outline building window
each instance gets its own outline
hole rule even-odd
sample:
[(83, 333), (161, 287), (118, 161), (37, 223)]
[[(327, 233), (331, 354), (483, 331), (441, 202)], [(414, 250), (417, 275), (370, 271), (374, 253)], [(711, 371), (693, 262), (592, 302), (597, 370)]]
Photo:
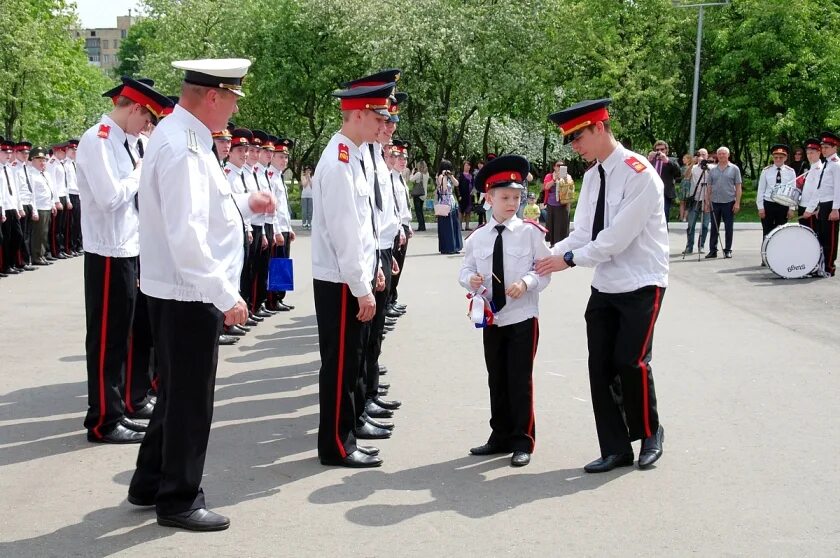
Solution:
[(95, 30), (91, 30), (90, 35), (92, 37), (96, 37), (96, 32)]
[(102, 48), (105, 49), (109, 49), (109, 41), (105, 39), (103, 39), (102, 42)]
[(115, 39), (113, 41), (113, 48), (116, 50), (120, 49), (119, 48), (119, 40)]
[(110, 55), (106, 54), (104, 54), (103, 57), (103, 62), (105, 63), (109, 63), (110, 61)]
[(126, 38), (127, 34), (127, 30), (126, 29), (122, 29), (121, 32), (121, 38)]

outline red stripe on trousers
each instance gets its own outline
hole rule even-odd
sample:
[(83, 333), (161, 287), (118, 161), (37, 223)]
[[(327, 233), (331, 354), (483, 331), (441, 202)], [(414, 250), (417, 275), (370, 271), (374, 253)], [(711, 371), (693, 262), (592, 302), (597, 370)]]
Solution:
[(339, 452), (342, 458), (346, 457), (346, 451), (339, 436), (339, 426), (341, 407), (342, 390), (344, 365), (346, 320), (347, 302), (347, 285), (342, 285), (341, 303), (340, 310), (340, 330), (336, 394), (335, 423), (335, 438)]
[(106, 256), (105, 261), (103, 296), (103, 302), (102, 321), (100, 337), (99, 372), (99, 418), (97, 424), (93, 429), (95, 436), (102, 438), (101, 432), (99, 430), (105, 418), (105, 362), (106, 350), (110, 284), (111, 264), (111, 258)]
[(644, 361), (645, 354), (648, 353), (646, 349), (651, 338), (658, 313), (661, 299), (660, 295), (661, 291), (660, 287), (655, 287), (655, 298), (650, 321), (644, 341), (641, 350), (638, 362), (642, 375), (642, 390), (643, 412), (643, 419), (646, 437), (650, 437), (652, 433), (649, 420), (649, 400), (648, 377), (648, 369), (647, 365)]
[(127, 354), (126, 373), (125, 396), (125, 408), (129, 413), (133, 413), (134, 409), (131, 400), (131, 390), (133, 367), (133, 332), (129, 335), (128, 356)]
[(532, 375), (529, 384), (531, 401), (530, 408), (531, 406), (530, 420), (527, 434), (531, 440), (531, 452), (532, 454), (535, 447), (534, 429), (535, 419), (534, 399), (533, 380), (533, 365), (537, 349), (537, 338), (539, 329), (538, 322), (538, 318), (534, 317), (532, 355)]

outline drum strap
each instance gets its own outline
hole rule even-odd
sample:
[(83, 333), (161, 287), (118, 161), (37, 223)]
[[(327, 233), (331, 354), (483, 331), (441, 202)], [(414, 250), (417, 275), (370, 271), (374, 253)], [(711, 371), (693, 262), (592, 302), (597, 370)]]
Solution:
[(827, 160), (823, 165), (818, 182), (817, 189), (818, 191), (820, 188), (824, 173), (827, 166)]

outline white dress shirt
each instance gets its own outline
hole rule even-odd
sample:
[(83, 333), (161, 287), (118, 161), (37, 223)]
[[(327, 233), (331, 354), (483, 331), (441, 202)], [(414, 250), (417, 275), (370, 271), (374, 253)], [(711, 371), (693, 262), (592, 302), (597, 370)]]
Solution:
[[(251, 172), (258, 191), (270, 192), (270, 186), (265, 171), (265, 167), (258, 163), (251, 167)], [(273, 216), (262, 214), (257, 214), (252, 219), (252, 224), (262, 226), (267, 223), (271, 224)]]
[(292, 231), (291, 219), (288, 204), (287, 190), (283, 177), (283, 172), (271, 164), (267, 170), (271, 191), (277, 200), (275, 213), (272, 219), (273, 227), (275, 234), (282, 232), (288, 232)]
[[(539, 293), (550, 283), (551, 275), (539, 276), (534, 270), (535, 261), (551, 254), (545, 242), (545, 229), (514, 216), (504, 224), (503, 238), (505, 290), (515, 282), (521, 279), (528, 288), (518, 300), (507, 296), (505, 306), (494, 316), (494, 324), (500, 326), (511, 325), (538, 316), (538, 307)], [(471, 291), (470, 277), (476, 273), (481, 274), (484, 279), (483, 285), (488, 291), (484, 294), (488, 299), (492, 298), (493, 270), (493, 252), (498, 233), (495, 227), (500, 224), (491, 215), (487, 224), (478, 228), (465, 240), (465, 255), (460, 272), (459, 281), (464, 288)]]
[[(240, 194), (249, 194), (257, 191), (257, 186), (252, 173), (248, 171), (249, 167), (246, 164), (239, 168), (229, 161), (225, 166), (224, 172), (227, 176), (228, 182), (233, 193)], [(243, 214), (244, 224), (249, 232), (253, 223), (254, 215), (250, 212), (247, 216)]]
[(233, 194), (212, 150), (213, 142), (210, 130), (182, 106), (176, 105), (172, 114), (160, 122), (146, 147), (139, 193), (140, 212), (143, 224), (140, 234), (141, 291), (150, 296), (162, 299), (211, 303), (222, 312), (228, 311), (240, 300), (239, 282), (243, 261), (243, 215), (251, 214), (247, 194)]
[(390, 173), (382, 156), (382, 145), (377, 142), (373, 144), (373, 159), (371, 159), (370, 144), (366, 143), (361, 148), (365, 161), (365, 166), (371, 191), (371, 199), (375, 201), (373, 174), (370, 170), (375, 168), (379, 183), (382, 202), (382, 209), (375, 208), (377, 218), (379, 234), (379, 250), (393, 249), (394, 241), (400, 229), (400, 220), (396, 207), (390, 177)]
[(33, 199), (32, 176), (39, 172), (27, 164), (19, 164), (15, 167), (16, 173), (16, 178), (18, 185), (18, 192), (21, 205), (28, 205), (33, 206)]
[(412, 215), (409, 207), (407, 186), (401, 173), (394, 169), (391, 172), (391, 178), (396, 194), (396, 203), (400, 219), (400, 224), (406, 227), (410, 227)]
[(312, 181), (313, 201), (312, 239), (312, 266), (314, 279), (347, 284), (354, 297), (361, 297), (371, 293), (374, 274), (378, 266), (376, 221), (373, 215), (374, 207), (373, 193), (364, 169), (363, 154), (358, 146), (338, 131), (330, 140), (319, 159)]
[(819, 193), (817, 189), (824, 164), (821, 159), (813, 163), (806, 175), (799, 204), (800, 206), (805, 208), (805, 211), (812, 213), (815, 212), (819, 202)]
[(796, 176), (795, 170), (787, 165), (779, 167), (774, 164), (764, 168), (760, 176), (756, 198), (756, 204), (759, 210), (764, 210), (764, 201), (772, 201), (772, 195), (776, 186), (776, 182), (777, 170), (781, 175), (781, 180), (780, 184), (786, 184), (795, 182)]
[(74, 160), (67, 158), (64, 161), (64, 167), (67, 184), (68, 194), (80, 195), (79, 194), (77, 171), (77, 166)]
[[(66, 159), (62, 160), (53, 157), (48, 164), (47, 170), (50, 175), (51, 181), (57, 190), (59, 197), (66, 197), (68, 194), (68, 181), (66, 173), (65, 163)], [(112, 130), (117, 125), (113, 124)], [(98, 123), (95, 127), (98, 129)], [(78, 159), (78, 151), (77, 153), (77, 161)], [(101, 120), (100, 123), (105, 121)]]
[(33, 210), (40, 211), (52, 211), (59, 199), (56, 189), (52, 185), (49, 175), (46, 171), (42, 172), (37, 170), (34, 167), (30, 169), (30, 178), (33, 190), (33, 200), (34, 198)]
[(592, 286), (599, 291), (607, 293), (622, 293), (653, 285), (667, 288), (669, 265), (669, 243), (664, 213), (663, 182), (647, 158), (618, 145), (602, 163), (606, 177), (604, 227), (595, 240), (591, 240), (592, 228), (600, 185), (599, 171), (597, 162), (585, 173), (574, 218), (574, 230), (569, 237), (556, 244), (552, 250), (553, 255), (562, 255), (569, 251), (573, 251), (574, 263), (586, 267), (595, 267)]
[(819, 203), (832, 202), (832, 210), (840, 209), (840, 158), (836, 153), (826, 159), (824, 172), (822, 172), (822, 179), (819, 183), (818, 194)]
[[(130, 156), (125, 147), (126, 134), (108, 115), (104, 115), (99, 123), (88, 129), (81, 137), (77, 152), (79, 196), (85, 208), (81, 213), (81, 225), (85, 251), (108, 257), (136, 257), (139, 253), (139, 222), (135, 199), (139, 184), (140, 169), (135, 169)], [(60, 162), (53, 165), (52, 184), (56, 185), (56, 180), (66, 181), (64, 169)], [(63, 195), (61, 188), (57, 188), (59, 196)]]
[(0, 188), (2, 188), (2, 194), (0, 194), (0, 204), (4, 211), (14, 210), (23, 211), (23, 205), (19, 197), (17, 175), (16, 170), (9, 164), (0, 165)]

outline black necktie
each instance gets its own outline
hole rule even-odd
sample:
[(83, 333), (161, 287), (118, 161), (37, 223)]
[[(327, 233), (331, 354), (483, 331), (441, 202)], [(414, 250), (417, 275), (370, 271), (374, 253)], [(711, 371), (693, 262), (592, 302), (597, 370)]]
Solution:
[(6, 179), (8, 191), (10, 196), (13, 195), (13, 190), (12, 192), (11, 184), (7, 168), (4, 164), (3, 168)]
[(605, 202), (605, 193), (606, 183), (604, 170), (601, 164), (598, 165), (598, 170), (600, 177), (600, 186), (592, 227), (592, 240), (594, 241), (599, 233), (603, 230), (604, 226)]
[(374, 195), (376, 208), (380, 211), (382, 210), (382, 199), (378, 177), (378, 173), (376, 172), (376, 168), (374, 144), (369, 144), (369, 148), (373, 165), (374, 175)]
[(825, 170), (827, 166), (828, 162), (826, 162), (828, 161), (824, 162), (822, 168), (818, 181), (817, 190), (819, 190), (821, 186), (821, 184)]
[[(136, 162), (129, 145), (127, 138), (124, 142), (124, 147), (129, 157), (134, 168), (136, 168)], [(135, 192), (134, 200), (134, 204), (135, 208), (139, 210), (139, 194)], [(66, 174), (65, 177), (66, 179)]]
[(781, 184), (782, 180), (781, 175), (781, 169), (779, 168), (777, 168), (777, 173), (775, 182), (777, 183), (775, 184)]
[(144, 156), (144, 147), (143, 143), (141, 139), (138, 139), (137, 144), (137, 148), (139, 156), (142, 159)]
[(257, 190), (260, 191), (260, 186), (258, 178), (258, 174), (256, 170), (254, 168), (253, 173), (253, 175), (255, 179), (255, 181), (257, 185)]
[(395, 215), (398, 219), (399, 220), (400, 219), (399, 208), (397, 200), (397, 196), (393, 175), (391, 175), (392, 193), (394, 201), (394, 211)]
[(493, 278), (492, 285), (492, 301), (494, 306), (495, 312), (499, 312), (506, 304), (504, 270), (504, 262), (503, 239), (502, 234), (505, 229), (505, 225), (496, 225), (495, 228), (498, 233), (494, 245), (492, 267)]
[(246, 193), (249, 192), (244, 176), (244, 169), (240, 174), (241, 181), (243, 185), (244, 190)]
[(30, 179), (28, 175), (28, 170), (26, 165), (24, 165), (23, 169), (28, 189), (30, 193), (33, 193), (32, 189)]

